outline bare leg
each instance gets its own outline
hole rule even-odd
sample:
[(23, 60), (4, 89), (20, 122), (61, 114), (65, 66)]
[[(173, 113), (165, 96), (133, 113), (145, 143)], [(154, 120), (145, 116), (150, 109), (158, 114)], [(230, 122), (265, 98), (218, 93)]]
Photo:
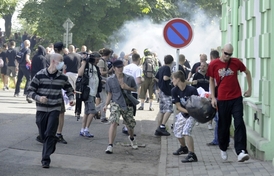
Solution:
[(113, 144), (114, 140), (116, 136), (117, 127), (117, 123), (113, 122), (114, 123), (111, 123), (109, 130), (109, 144)]
[(58, 134), (61, 134), (62, 132), (62, 131), (64, 124), (64, 114), (66, 113), (60, 113), (59, 118), (59, 123), (57, 131)]
[(186, 144), (187, 144), (189, 151), (189, 152), (193, 152), (194, 154), (194, 144), (192, 136), (184, 136)]

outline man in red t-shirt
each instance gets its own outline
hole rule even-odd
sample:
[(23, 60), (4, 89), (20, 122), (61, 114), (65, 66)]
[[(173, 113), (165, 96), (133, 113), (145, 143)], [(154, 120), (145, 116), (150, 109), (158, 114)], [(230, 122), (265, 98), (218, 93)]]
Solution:
[[(251, 81), (251, 76), (250, 72), (240, 60), (236, 58), (232, 58), (233, 50), (233, 46), (230, 44), (226, 44), (222, 50), (222, 55), (221, 57), (210, 62), (209, 68), (207, 73), (210, 78), (210, 87), (212, 98), (212, 106), (218, 109), (219, 120), (218, 125), (219, 148), (221, 149), (221, 156), (223, 160), (227, 160), (227, 155), (226, 151), (229, 143), (229, 134), (231, 122), (232, 115), (234, 119), (234, 124), (235, 130), (234, 135), (235, 145), (235, 149), (238, 156), (238, 162), (243, 162), (249, 159), (249, 155), (247, 154), (246, 145), (247, 141), (246, 130), (245, 124), (243, 120), (243, 100), (240, 86), (237, 77), (237, 71), (245, 72), (248, 84), (248, 90), (244, 94), (245, 97), (250, 97), (252, 88)], [(214, 80), (215, 78), (218, 87), (217, 92), (218, 98), (218, 102), (215, 96), (215, 84)]]

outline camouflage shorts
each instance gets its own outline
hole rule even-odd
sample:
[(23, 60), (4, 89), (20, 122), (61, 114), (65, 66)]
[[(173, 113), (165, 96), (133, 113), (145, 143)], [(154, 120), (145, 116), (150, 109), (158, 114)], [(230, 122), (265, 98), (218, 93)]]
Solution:
[(112, 123), (116, 122), (115, 123), (119, 124), (120, 116), (121, 114), (124, 121), (124, 124), (129, 128), (133, 130), (136, 124), (135, 118), (134, 120), (133, 116), (133, 107), (127, 107), (127, 109), (125, 110), (121, 109), (119, 105), (116, 103), (111, 103), (110, 106), (110, 114), (109, 121)]

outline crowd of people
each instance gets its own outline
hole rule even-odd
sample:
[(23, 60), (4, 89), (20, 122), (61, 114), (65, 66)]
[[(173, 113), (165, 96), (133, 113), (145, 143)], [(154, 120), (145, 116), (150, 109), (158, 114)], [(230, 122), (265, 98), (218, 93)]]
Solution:
[[(200, 96), (197, 90), (202, 88), (206, 92), (211, 93), (210, 99), (213, 107), (218, 109), (215, 119), (216, 124), (214, 136), (214, 140), (206, 145), (219, 145), (222, 159), (227, 160), (226, 150), (229, 145), (229, 128), (231, 124), (231, 117), (234, 117), (235, 138), (235, 147), (239, 163), (248, 160), (249, 156), (246, 149), (246, 131), (243, 119), (243, 107), (241, 91), (237, 78), (237, 71), (245, 72), (248, 84), (248, 89), (243, 96), (251, 96), (252, 89), (250, 72), (239, 59), (231, 57), (233, 53), (233, 48), (232, 44), (225, 44), (219, 57), (219, 51), (213, 49), (210, 53), (210, 63), (207, 63), (207, 54), (200, 54), (200, 61), (191, 66), (183, 54), (180, 55), (178, 65), (174, 64), (174, 59), (172, 55), (166, 55), (161, 63), (156, 53), (147, 48), (141, 54), (135, 47), (127, 54), (121, 52), (119, 58), (111, 49), (105, 48), (95, 51), (88, 51), (84, 44), (79, 52), (72, 44), (66, 49), (61, 41), (45, 47), (39, 45), (35, 54), (31, 59), (31, 42), (26, 38), (20, 51), (15, 50), (16, 43), (12, 41), (2, 47), (0, 56), (4, 61), (4, 67), (0, 68), (3, 84), (3, 90), (9, 90), (9, 77), (13, 78), (15, 86), (14, 97), (20, 96), (20, 86), (24, 75), (26, 81), (23, 93), (29, 103), (36, 102), (37, 111), (36, 116), (36, 122), (39, 134), (35, 139), (43, 144), (42, 161), (42, 168), (50, 168), (50, 155), (54, 153), (57, 142), (67, 144), (62, 132), (67, 101), (67, 110), (78, 109), (77, 104), (80, 100), (84, 102), (84, 114), (82, 118), (82, 126), (78, 135), (89, 138), (94, 137), (89, 128), (94, 118), (100, 118), (102, 123), (109, 123), (108, 144), (105, 151), (108, 155), (113, 153), (113, 144), (116, 136), (117, 126), (120, 122), (120, 116), (122, 116), (124, 126), (122, 132), (128, 135), (129, 143), (133, 149), (137, 149), (138, 145), (134, 131), (136, 125), (135, 114), (145, 109), (145, 102), (149, 103), (148, 111), (154, 111), (152, 106), (153, 100), (160, 104), (157, 117), (158, 123), (154, 135), (159, 136), (171, 136), (165, 125), (173, 112), (175, 117), (172, 127), (174, 135), (178, 140), (180, 147), (172, 154), (177, 155), (187, 154), (181, 162), (198, 162), (194, 149), (194, 142), (191, 134), (196, 122), (195, 118), (189, 115), (186, 106), (187, 100), (193, 95)], [(86, 77), (86, 85), (79, 89), (76, 84), (82, 83)], [(106, 114), (107, 110), (111, 111), (108, 118)], [(81, 97), (75, 101), (75, 94)]]

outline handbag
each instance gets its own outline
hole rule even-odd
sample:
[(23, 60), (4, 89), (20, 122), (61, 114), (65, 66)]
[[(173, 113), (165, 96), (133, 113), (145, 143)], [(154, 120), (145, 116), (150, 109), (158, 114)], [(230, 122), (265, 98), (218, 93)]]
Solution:
[[(217, 85), (216, 87), (215, 85), (215, 96), (217, 99), (218, 93), (218, 88), (224, 77), (225, 76), (222, 76), (218, 84)], [(225, 71), (227, 71), (231, 61), (231, 59), (229, 59), (229, 60), (226, 67)]]

